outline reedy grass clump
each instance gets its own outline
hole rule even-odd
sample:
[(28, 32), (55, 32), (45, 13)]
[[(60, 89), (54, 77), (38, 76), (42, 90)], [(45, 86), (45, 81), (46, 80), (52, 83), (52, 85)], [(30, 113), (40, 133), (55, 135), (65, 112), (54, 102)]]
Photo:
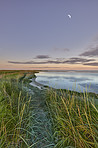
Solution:
[[(10, 76), (7, 78), (2, 78), (0, 81), (0, 148), (6, 148), (4, 147), (13, 148), (19, 147), (20, 148), (30, 147), (30, 137), (31, 133), (29, 132), (30, 120), (31, 114), (30, 109), (30, 105), (31, 97), (24, 91), (22, 87), (22, 83), (18, 81), (15, 76), (14, 78)], [(20, 77), (19, 81), (21, 79)]]
[(68, 147), (83, 148), (97, 148), (98, 146), (98, 121), (98, 111), (96, 106), (94, 103), (94, 99), (90, 98), (90, 97), (87, 92), (81, 95), (77, 95), (75, 92), (71, 93), (68, 91), (64, 92), (66, 91), (60, 90), (62, 91), (49, 90), (47, 99), (46, 101), (50, 114), (53, 127), (55, 144), (54, 148), (64, 148)]

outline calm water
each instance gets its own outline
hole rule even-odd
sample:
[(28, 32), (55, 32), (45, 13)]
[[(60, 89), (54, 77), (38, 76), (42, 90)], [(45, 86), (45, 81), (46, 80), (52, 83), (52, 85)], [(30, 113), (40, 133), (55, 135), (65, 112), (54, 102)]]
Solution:
[(36, 77), (36, 81), (42, 84), (47, 85), (51, 87), (61, 89), (59, 88), (63, 89), (67, 89), (72, 90), (79, 91), (83, 92), (84, 89), (85, 91), (87, 87), (87, 91), (92, 92), (98, 93), (98, 72), (84, 72), (68, 71), (66, 72), (41, 72), (36, 74), (37, 78)]

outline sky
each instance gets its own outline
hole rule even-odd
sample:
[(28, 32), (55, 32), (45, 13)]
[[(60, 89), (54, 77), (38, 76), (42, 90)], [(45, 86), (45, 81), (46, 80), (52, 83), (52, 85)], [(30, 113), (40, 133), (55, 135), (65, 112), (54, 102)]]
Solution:
[(11, 69), (28, 69), (32, 70), (36, 69), (47, 70), (98, 70), (98, 0), (0, 0), (0, 70)]

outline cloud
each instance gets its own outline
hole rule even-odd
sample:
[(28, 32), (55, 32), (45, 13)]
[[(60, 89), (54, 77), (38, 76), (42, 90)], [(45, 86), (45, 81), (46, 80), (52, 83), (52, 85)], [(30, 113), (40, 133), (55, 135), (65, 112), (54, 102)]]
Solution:
[(12, 61), (8, 61), (8, 63), (19, 64), (58, 64), (63, 63), (61, 61), (53, 60), (49, 60), (47, 61), (43, 61), (37, 62), (33, 61), (23, 62)]
[(71, 58), (65, 61), (64, 62), (64, 63), (73, 64), (81, 64), (86, 62), (95, 61), (95, 59), (90, 59), (78, 58)]
[(50, 64), (48, 63), (55, 64), (59, 64), (61, 62), (57, 61), (53, 61), (52, 60), (48, 61), (43, 61), (37, 62), (33, 61), (23, 62), (12, 61), (8, 61), (8, 63), (19, 64)]
[(95, 47), (91, 47), (91, 49), (79, 55), (80, 56), (95, 57), (97, 57), (98, 55), (98, 45)]
[(95, 66), (98, 66), (98, 62), (93, 62), (95, 63), (84, 63), (83, 65)]
[(8, 63), (19, 64), (82, 64), (88, 62), (95, 61), (95, 59), (91, 59), (77, 58), (71, 58), (67, 60), (60, 60), (58, 59), (54, 60), (40, 61), (41, 62), (37, 61), (33, 61), (23, 62), (12, 61), (8, 61)]
[(47, 55), (46, 55), (38, 55), (34, 58), (37, 59), (46, 59), (51, 57)]
[(62, 51), (69, 52), (71, 50), (68, 48), (54, 48), (54, 50), (58, 51)]
[[(44, 69), (51, 68), (63, 68), (61, 67), (56, 67), (58, 66), (54, 67), (50, 66), (52, 67), (49, 66), (45, 67), (46, 66), (41, 66), (39, 67), (28, 67), (31, 68), (39, 69), (43, 69), (46, 68)], [(67, 67), (62, 67), (65, 68), (69, 68)]]
[(12, 61), (8, 61), (8, 63), (17, 64), (47, 64), (47, 61), (43, 61), (42, 63), (42, 61), (40, 62), (30, 61), (26, 62), (22, 62)]

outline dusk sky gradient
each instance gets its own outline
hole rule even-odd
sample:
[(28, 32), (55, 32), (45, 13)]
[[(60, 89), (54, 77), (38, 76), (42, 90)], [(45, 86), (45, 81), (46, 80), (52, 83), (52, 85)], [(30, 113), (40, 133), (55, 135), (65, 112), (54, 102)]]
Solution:
[[(98, 0), (0, 0), (0, 69), (43, 69), (76, 70), (98, 70)], [(72, 17), (70, 19), (68, 16), (69, 13)]]

